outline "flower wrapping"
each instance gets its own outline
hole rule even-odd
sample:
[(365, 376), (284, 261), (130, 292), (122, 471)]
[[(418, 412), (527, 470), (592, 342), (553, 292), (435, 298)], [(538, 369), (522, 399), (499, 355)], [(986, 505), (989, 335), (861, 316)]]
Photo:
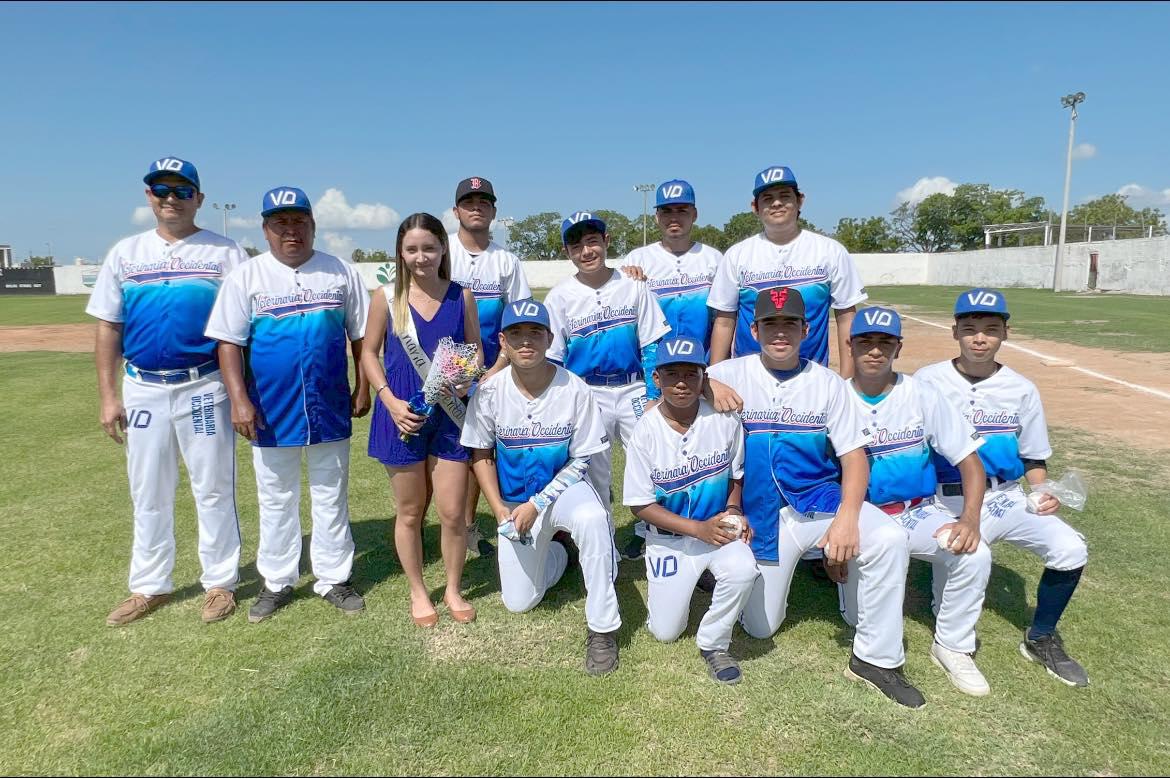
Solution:
[[(413, 413), (426, 417), (431, 417), (446, 388), (453, 391), (455, 385), (471, 382), (483, 375), (485, 371), (476, 361), (477, 348), (475, 344), (455, 343), (451, 337), (443, 337), (437, 344), (428, 374), (421, 390), (412, 395), (407, 401), (408, 406)], [(414, 435), (400, 432), (400, 440), (407, 441)]]

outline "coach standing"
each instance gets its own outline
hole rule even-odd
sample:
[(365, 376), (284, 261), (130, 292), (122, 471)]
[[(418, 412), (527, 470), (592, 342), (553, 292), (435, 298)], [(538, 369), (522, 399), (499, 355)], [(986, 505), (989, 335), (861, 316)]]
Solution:
[[(174, 504), (180, 454), (188, 470), (198, 518), (201, 583), (206, 591), (201, 613), (204, 622), (219, 621), (233, 612), (241, 542), (235, 504), (234, 438), (228, 428), (230, 411), (216, 356), (216, 341), (202, 334), (223, 278), (248, 257), (236, 242), (195, 225), (196, 214), (204, 199), (196, 166), (173, 156), (153, 162), (144, 178), (147, 199), (158, 223), (155, 228), (119, 241), (107, 254), (85, 311), (98, 319), (95, 349), (102, 428), (117, 444), (126, 440), (127, 468), (134, 511), (134, 528), (129, 580), (131, 595), (107, 616), (108, 626), (128, 625), (166, 603), (174, 589), (172, 575), (175, 559)], [(118, 374), (122, 374), (121, 400), (116, 389)]]

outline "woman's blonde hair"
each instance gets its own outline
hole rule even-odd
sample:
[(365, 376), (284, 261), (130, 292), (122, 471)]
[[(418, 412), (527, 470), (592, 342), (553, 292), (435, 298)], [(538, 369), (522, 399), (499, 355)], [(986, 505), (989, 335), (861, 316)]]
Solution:
[(391, 311), (393, 331), (397, 336), (406, 332), (409, 319), (411, 315), (408, 302), (411, 280), (411, 275), (402, 258), (402, 248), (405, 234), (412, 229), (423, 229), (436, 237), (442, 247), (442, 255), (438, 271), (439, 278), (450, 281), (450, 252), (447, 234), (441, 221), (429, 213), (420, 212), (408, 216), (399, 227), (396, 241), (395, 258), (396, 276), (394, 286), (393, 306)]

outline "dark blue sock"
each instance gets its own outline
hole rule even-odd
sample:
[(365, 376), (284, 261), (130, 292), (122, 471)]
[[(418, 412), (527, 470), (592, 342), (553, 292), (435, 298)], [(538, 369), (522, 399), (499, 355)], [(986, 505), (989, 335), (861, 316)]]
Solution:
[(1032, 625), (1027, 633), (1030, 640), (1054, 633), (1056, 625), (1067, 606), (1077, 586), (1083, 571), (1082, 567), (1073, 570), (1062, 571), (1046, 568), (1043, 573), (1037, 590), (1037, 604)]

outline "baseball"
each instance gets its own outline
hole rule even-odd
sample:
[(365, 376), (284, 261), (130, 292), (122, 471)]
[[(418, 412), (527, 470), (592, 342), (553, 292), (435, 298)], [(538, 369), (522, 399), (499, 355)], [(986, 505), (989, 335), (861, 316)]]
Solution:
[(1026, 497), (1028, 510), (1032, 513), (1039, 513), (1041, 502), (1046, 498), (1046, 493), (1040, 492), (1030, 492)]
[(952, 537), (953, 529), (947, 529), (940, 533), (936, 538), (939, 547), (945, 550), (948, 549)]
[(741, 517), (736, 515), (731, 515), (723, 518), (720, 522), (722, 526), (734, 532), (737, 537), (742, 536), (744, 529), (743, 521)]

